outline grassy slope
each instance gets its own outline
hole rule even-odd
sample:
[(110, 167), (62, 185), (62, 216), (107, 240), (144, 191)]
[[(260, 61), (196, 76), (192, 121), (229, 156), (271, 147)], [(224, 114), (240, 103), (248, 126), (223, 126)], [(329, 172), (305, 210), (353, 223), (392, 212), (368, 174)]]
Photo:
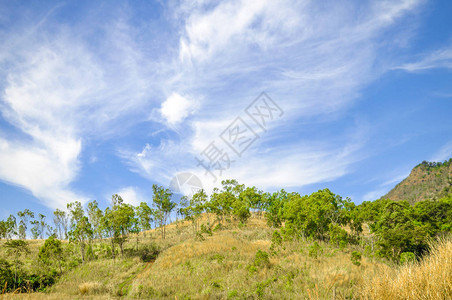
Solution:
[[(137, 256), (117, 259), (101, 259), (84, 264), (65, 274), (48, 294), (19, 295), (20, 299), (106, 299), (122, 296), (129, 298), (198, 299), (256, 298), (271, 299), (332, 299), (333, 295), (338, 299), (370, 295), (372, 299), (386, 299), (374, 296), (385, 291), (372, 288), (369, 283), (372, 279), (380, 286), (390, 278), (400, 276), (396, 269), (377, 259), (364, 256), (360, 266), (353, 265), (350, 259), (351, 251), (360, 249), (347, 248), (342, 250), (322, 243), (322, 254), (315, 258), (308, 255), (311, 242), (307, 241), (287, 242), (277, 249), (277, 254), (270, 256), (270, 265), (260, 267), (252, 274), (247, 267), (253, 263), (257, 250), (262, 250), (270, 253), (272, 230), (266, 226), (264, 219), (252, 218), (247, 226), (240, 229), (234, 224), (229, 224), (225, 230), (214, 232), (212, 236), (204, 234), (205, 241), (193, 237), (189, 223), (168, 226), (168, 239), (163, 241), (159, 237), (158, 232), (152, 231), (140, 237), (139, 248), (155, 241), (163, 250), (154, 263), (143, 263)], [(131, 239), (126, 247), (130, 248), (135, 247), (135, 239)], [(451, 272), (450, 264), (447, 272)], [(448, 281), (449, 289), (452, 282)], [(444, 276), (444, 272), (437, 275)]]

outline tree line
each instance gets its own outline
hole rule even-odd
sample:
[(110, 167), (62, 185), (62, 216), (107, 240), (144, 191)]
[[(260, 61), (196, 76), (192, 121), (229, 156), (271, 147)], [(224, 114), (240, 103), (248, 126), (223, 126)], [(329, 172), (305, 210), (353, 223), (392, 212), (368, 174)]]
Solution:
[[(178, 205), (174, 200), (172, 192), (162, 186), (152, 185), (152, 203), (143, 202), (136, 206), (125, 203), (119, 194), (113, 195), (111, 205), (103, 210), (99, 208), (97, 201), (88, 202), (84, 208), (80, 202), (68, 203), (66, 211), (56, 209), (53, 215), (53, 226), (46, 222), (46, 216), (40, 214), (36, 215), (27, 209), (0, 221), (0, 238), (8, 240), (4, 244), (18, 261), (21, 255), (27, 251), (26, 237), (28, 228), (34, 239), (49, 237), (39, 251), (39, 259), (54, 266), (54, 274), (62, 274), (63, 248), (60, 240), (67, 240), (77, 249), (81, 263), (96, 258), (93, 254), (93, 244), (97, 241), (107, 241), (110, 246), (105, 250), (111, 258), (124, 254), (124, 246), (127, 240), (136, 237), (136, 249), (138, 245), (139, 233), (154, 228), (159, 228), (162, 239), (166, 238), (166, 227), (172, 214), (191, 222), (193, 234), (197, 236), (221, 229), (235, 220), (241, 226), (245, 226), (253, 213), (260, 218), (265, 218), (269, 226), (275, 229), (273, 237), (280, 242), (298, 239), (311, 239), (330, 243), (338, 247), (343, 248), (350, 244), (359, 246), (369, 253), (398, 262), (419, 258), (427, 252), (429, 239), (439, 235), (449, 233), (452, 229), (452, 194), (438, 200), (425, 200), (412, 205), (405, 201), (394, 201), (383, 199), (356, 205), (348, 198), (343, 198), (326, 189), (303, 196), (295, 192), (287, 192), (283, 189), (273, 193), (264, 192), (254, 187), (248, 187), (233, 180), (223, 180), (220, 188), (215, 188), (209, 197), (204, 190), (200, 190), (190, 197), (183, 197)], [(206, 213), (207, 219), (200, 227), (201, 216)], [(364, 233), (366, 227), (371, 233)], [(6, 267), (8, 262), (0, 261)]]

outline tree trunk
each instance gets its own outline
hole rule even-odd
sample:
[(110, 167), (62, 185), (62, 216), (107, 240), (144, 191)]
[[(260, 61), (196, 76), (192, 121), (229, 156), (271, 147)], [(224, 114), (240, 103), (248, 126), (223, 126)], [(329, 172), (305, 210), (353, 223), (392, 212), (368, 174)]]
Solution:
[(81, 249), (82, 263), (86, 262), (85, 261), (84, 245), (82, 242), (80, 245)]
[(136, 241), (136, 249), (138, 252), (138, 250), (139, 236), (137, 232)]
[(114, 241), (113, 237), (111, 237), (112, 251), (112, 256), (114, 260), (115, 258), (115, 252)]

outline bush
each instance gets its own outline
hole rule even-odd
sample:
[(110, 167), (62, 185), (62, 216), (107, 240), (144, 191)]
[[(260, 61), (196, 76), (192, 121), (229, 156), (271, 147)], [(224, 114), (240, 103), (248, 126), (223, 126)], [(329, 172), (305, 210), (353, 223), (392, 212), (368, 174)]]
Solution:
[(218, 223), (214, 228), (213, 230), (214, 232), (219, 231), (223, 229), (223, 227), (221, 223)]
[(211, 261), (216, 260), (219, 264), (222, 263), (225, 257), (224, 255), (218, 254), (214, 254), (216, 255), (212, 255), (210, 258)]
[(322, 248), (318, 243), (316, 240), (309, 248), (309, 257), (311, 257), (317, 259), (319, 255), (321, 255), (323, 253), (323, 249)]
[(4, 259), (0, 259), (0, 288), (3, 289), (6, 285), (6, 291), (11, 291), (9, 290), (13, 289), (14, 275), (11, 264), (7, 261)]
[(264, 251), (258, 250), (255, 257), (254, 262), (254, 266), (259, 267), (268, 267), (270, 266), (269, 255)]
[(202, 224), (201, 227), (201, 233), (205, 233), (211, 236), (212, 236), (212, 231), (209, 227), (204, 224)]
[(227, 296), (229, 299), (232, 298), (238, 297), (238, 292), (236, 290), (232, 290), (228, 292)]
[(361, 253), (357, 251), (353, 251), (351, 254), (351, 261), (354, 265), (359, 266), (361, 265), (361, 261), (360, 263), (362, 257)]
[(258, 250), (255, 256), (253, 263), (247, 266), (247, 270), (251, 273), (253, 273), (257, 272), (259, 268), (266, 267), (270, 267), (269, 254), (264, 251)]
[(151, 245), (147, 247), (139, 250), (138, 253), (139, 256), (142, 262), (148, 262), (153, 261), (158, 257), (159, 253), (159, 251), (156, 245)]
[(400, 263), (403, 264), (416, 261), (415, 260), (415, 256), (414, 253), (410, 252), (403, 252), (400, 257)]

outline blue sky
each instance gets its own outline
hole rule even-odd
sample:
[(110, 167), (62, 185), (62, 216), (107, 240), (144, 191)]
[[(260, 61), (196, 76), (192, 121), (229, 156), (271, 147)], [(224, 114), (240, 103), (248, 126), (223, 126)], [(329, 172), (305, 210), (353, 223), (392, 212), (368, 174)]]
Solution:
[[(283, 188), (307, 194), (325, 187), (358, 203), (379, 198), (410, 173), (411, 168), (424, 160), (442, 161), (452, 156), (452, 2), (409, 0), (401, 1), (224, 1), (194, 0), (190, 1), (1, 1), (0, 10), (0, 219), (27, 208), (50, 215), (53, 208), (64, 208), (68, 202), (98, 200), (104, 208), (113, 193), (120, 193), (127, 202), (150, 201), (152, 183), (168, 186), (173, 177), (184, 172), (195, 174), (209, 192), (222, 179), (232, 178), (267, 191)], [(196, 157), (207, 165), (207, 158), (212, 158), (211, 170), (217, 181), (197, 162)], [(271, 100), (258, 97), (264, 90)], [(262, 115), (251, 118), (260, 107)], [(237, 153), (233, 147), (242, 147)]]

